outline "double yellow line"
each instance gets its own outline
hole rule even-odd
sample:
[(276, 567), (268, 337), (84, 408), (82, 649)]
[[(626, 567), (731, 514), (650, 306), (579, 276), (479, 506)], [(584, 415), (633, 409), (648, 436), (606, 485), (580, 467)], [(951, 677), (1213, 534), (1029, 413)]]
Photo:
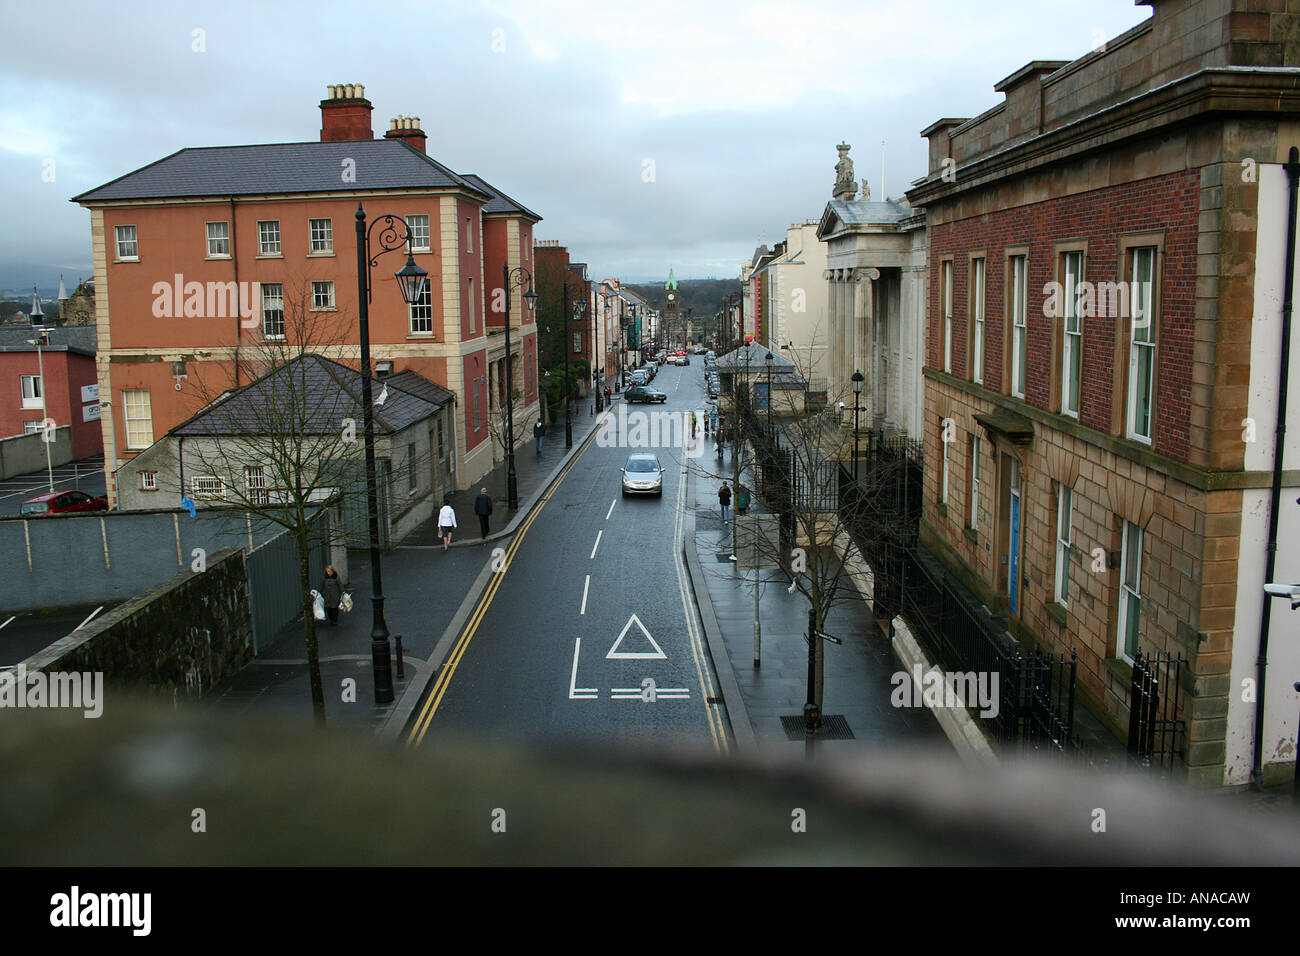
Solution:
[(460, 662), (485, 615), (528, 531), (547, 503), (588, 448), (585, 444), (571, 460), (517, 531), (507, 551), (504, 562), (499, 570), (493, 572), (491, 581), (485, 589), (467, 623), (436, 680), (407, 738), (407, 746), (417, 746), (422, 742)]
[(705, 657), (705, 651), (697, 623), (694, 603), (690, 597), (682, 551), (688, 477), (689, 459), (684, 455), (677, 499), (677, 510), (673, 539), (674, 563), (677, 574), (689, 641), (705, 706), (706, 717), (715, 748), (718, 753), (729, 753), (729, 742), (726, 728), (719, 706), (709, 701), (715, 696), (709, 667), (702, 662)]

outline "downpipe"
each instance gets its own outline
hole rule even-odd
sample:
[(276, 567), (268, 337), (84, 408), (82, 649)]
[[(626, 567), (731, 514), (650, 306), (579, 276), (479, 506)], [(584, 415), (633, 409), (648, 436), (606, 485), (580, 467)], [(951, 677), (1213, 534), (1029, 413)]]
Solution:
[[(1297, 222), (1297, 196), (1300, 189), (1300, 149), (1292, 146), (1284, 166), (1288, 179), (1288, 220), (1282, 316), (1282, 333), (1278, 397), (1278, 410), (1271, 486), (1270, 515), (1264, 581), (1271, 582), (1275, 573), (1286, 422), (1293, 295)], [(1255, 790), (1264, 790), (1262, 761), (1266, 688), (1266, 672), (1272, 597), (1266, 593), (1263, 599), (1257, 662), (1257, 700), (1255, 716), (1252, 776)]]

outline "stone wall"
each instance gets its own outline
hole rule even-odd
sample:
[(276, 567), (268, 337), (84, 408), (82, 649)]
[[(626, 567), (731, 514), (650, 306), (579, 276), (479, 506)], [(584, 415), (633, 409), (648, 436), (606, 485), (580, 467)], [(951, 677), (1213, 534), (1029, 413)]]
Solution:
[(145, 690), (168, 698), (200, 697), (216, 684), (252, 661), (252, 625), (247, 574), (242, 550), (228, 547), (211, 556), (205, 572), (186, 571), (143, 593), (56, 642), (24, 662), (27, 671), (102, 672), (108, 693)]

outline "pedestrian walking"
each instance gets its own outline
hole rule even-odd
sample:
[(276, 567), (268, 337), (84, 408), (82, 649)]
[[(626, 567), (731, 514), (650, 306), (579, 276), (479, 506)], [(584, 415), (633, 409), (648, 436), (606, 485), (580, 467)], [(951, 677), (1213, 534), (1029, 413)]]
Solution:
[(485, 540), (489, 532), (490, 518), (493, 508), (492, 500), (486, 488), (481, 488), (479, 496), (475, 499), (474, 510), (479, 519), (482, 536)]
[(742, 515), (746, 515), (751, 501), (751, 492), (745, 485), (739, 484), (737, 488), (735, 501), (737, 514)]
[(329, 622), (333, 626), (337, 625), (342, 594), (342, 585), (335, 568), (331, 565), (325, 568), (324, 575), (320, 588)]
[(718, 496), (721, 508), (722, 519), (725, 525), (728, 523), (732, 494), (728, 484), (724, 481), (718, 492)]
[(451, 542), (453, 530), (458, 526), (454, 510), (448, 502), (441, 508), (438, 519), (439, 529), (439, 536), (443, 542), (445, 552)]
[(547, 430), (539, 418), (534, 426), (533, 433), (536, 443), (536, 450), (538, 455), (542, 454), (543, 438)]
[(696, 412), (692, 411), (690, 413), (690, 436), (693, 441), (696, 435), (697, 417)]

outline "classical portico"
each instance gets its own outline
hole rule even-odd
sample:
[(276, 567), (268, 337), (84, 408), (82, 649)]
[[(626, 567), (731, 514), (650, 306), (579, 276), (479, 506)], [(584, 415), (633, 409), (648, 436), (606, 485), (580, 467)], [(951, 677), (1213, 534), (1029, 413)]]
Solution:
[(901, 432), (915, 438), (921, 437), (926, 245), (923, 215), (900, 203), (834, 199), (826, 207), (817, 234), (828, 245), (828, 315), (833, 352), (830, 399), (852, 407), (854, 370), (860, 370), (865, 378), (862, 387), (862, 425)]

